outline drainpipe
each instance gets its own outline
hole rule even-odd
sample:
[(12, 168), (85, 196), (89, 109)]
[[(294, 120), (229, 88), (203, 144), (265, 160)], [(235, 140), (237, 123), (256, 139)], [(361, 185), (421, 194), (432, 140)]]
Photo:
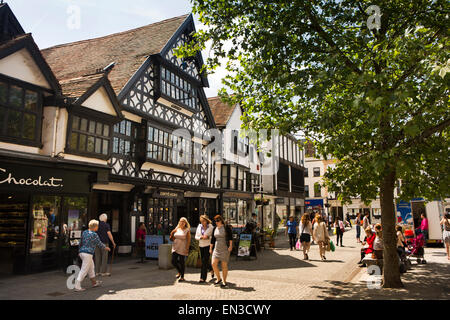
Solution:
[(56, 152), (57, 134), (57, 129), (60, 113), (60, 109), (57, 107), (55, 116), (53, 132), (53, 145), (52, 150), (51, 157), (55, 157)]

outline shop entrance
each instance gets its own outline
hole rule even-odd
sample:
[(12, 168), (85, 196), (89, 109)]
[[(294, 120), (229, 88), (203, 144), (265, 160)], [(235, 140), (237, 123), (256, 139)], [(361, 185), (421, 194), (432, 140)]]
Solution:
[(148, 234), (153, 235), (168, 235), (176, 227), (177, 221), (177, 199), (171, 198), (149, 198), (147, 207), (148, 213), (147, 217), (148, 219)]
[(20, 272), (24, 271), (25, 266), (27, 225), (29, 212), (29, 198), (27, 195), (13, 194), (0, 194), (0, 276), (5, 276), (10, 275), (15, 272)]

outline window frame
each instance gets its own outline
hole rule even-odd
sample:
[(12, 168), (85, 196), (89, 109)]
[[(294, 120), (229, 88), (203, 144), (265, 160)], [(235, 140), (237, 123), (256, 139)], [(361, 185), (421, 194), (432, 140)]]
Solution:
[[(3, 123), (0, 123), (0, 141), (17, 144), (35, 147), (42, 148), (42, 133), (43, 113), (44, 91), (38, 87), (31, 85), (21, 81), (16, 81), (2, 77), (0, 77), (0, 82), (6, 84), (6, 97), (8, 101), (4, 102), (0, 102), (0, 107), (6, 110), (8, 116), (4, 116)], [(9, 118), (10, 110), (20, 111), (20, 137), (16, 137), (7, 135), (7, 126)], [(36, 117), (35, 122), (34, 135), (35, 135), (34, 139), (30, 139), (24, 138), (24, 114), (29, 114)], [(12, 85), (20, 88), (22, 92), (22, 102), (20, 107), (15, 107), (9, 104), (11, 88)], [(35, 111), (25, 109), (27, 91), (35, 93), (37, 96), (36, 107)]]
[[(313, 177), (319, 177), (321, 176), (321, 172), (320, 167), (313, 167)], [(318, 169), (318, 176), (317, 174), (317, 170), (315, 169)]]
[[(160, 96), (188, 110), (193, 112), (197, 112), (201, 109), (199, 105), (199, 97), (198, 86), (187, 78), (166, 65), (161, 64), (158, 69), (159, 86)], [(184, 98), (186, 94), (188, 97), (190, 93), (195, 94), (189, 98)], [(193, 105), (191, 105), (183, 100), (191, 101)], [(167, 83), (170, 87), (171, 90), (167, 91)], [(177, 95), (182, 93), (183, 97), (179, 96)], [(169, 78), (166, 77), (169, 73)], [(162, 75), (164, 70), (164, 76)], [(173, 95), (171, 94), (176, 93)]]

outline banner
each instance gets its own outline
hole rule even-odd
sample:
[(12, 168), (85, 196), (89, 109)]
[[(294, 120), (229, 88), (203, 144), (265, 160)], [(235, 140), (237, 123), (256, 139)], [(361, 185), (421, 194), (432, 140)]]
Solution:
[(146, 235), (145, 245), (145, 249), (146, 257), (149, 258), (158, 258), (158, 253), (159, 245), (163, 244), (163, 236), (157, 235)]
[(401, 200), (397, 205), (397, 223), (405, 225), (409, 225), (413, 226), (413, 220), (411, 207), (411, 203)]
[(250, 252), (252, 236), (251, 234), (240, 234), (240, 238), (238, 252), (238, 256), (242, 257), (246, 256), (250, 256)]

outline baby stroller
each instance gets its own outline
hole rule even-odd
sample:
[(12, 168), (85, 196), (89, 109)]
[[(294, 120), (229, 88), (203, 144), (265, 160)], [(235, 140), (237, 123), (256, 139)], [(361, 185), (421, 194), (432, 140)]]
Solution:
[(417, 263), (420, 264), (426, 264), (426, 260), (424, 258), (424, 245), (425, 243), (424, 236), (421, 232), (412, 240), (412, 244), (408, 247), (407, 256), (408, 260), (415, 259), (416, 259)]

